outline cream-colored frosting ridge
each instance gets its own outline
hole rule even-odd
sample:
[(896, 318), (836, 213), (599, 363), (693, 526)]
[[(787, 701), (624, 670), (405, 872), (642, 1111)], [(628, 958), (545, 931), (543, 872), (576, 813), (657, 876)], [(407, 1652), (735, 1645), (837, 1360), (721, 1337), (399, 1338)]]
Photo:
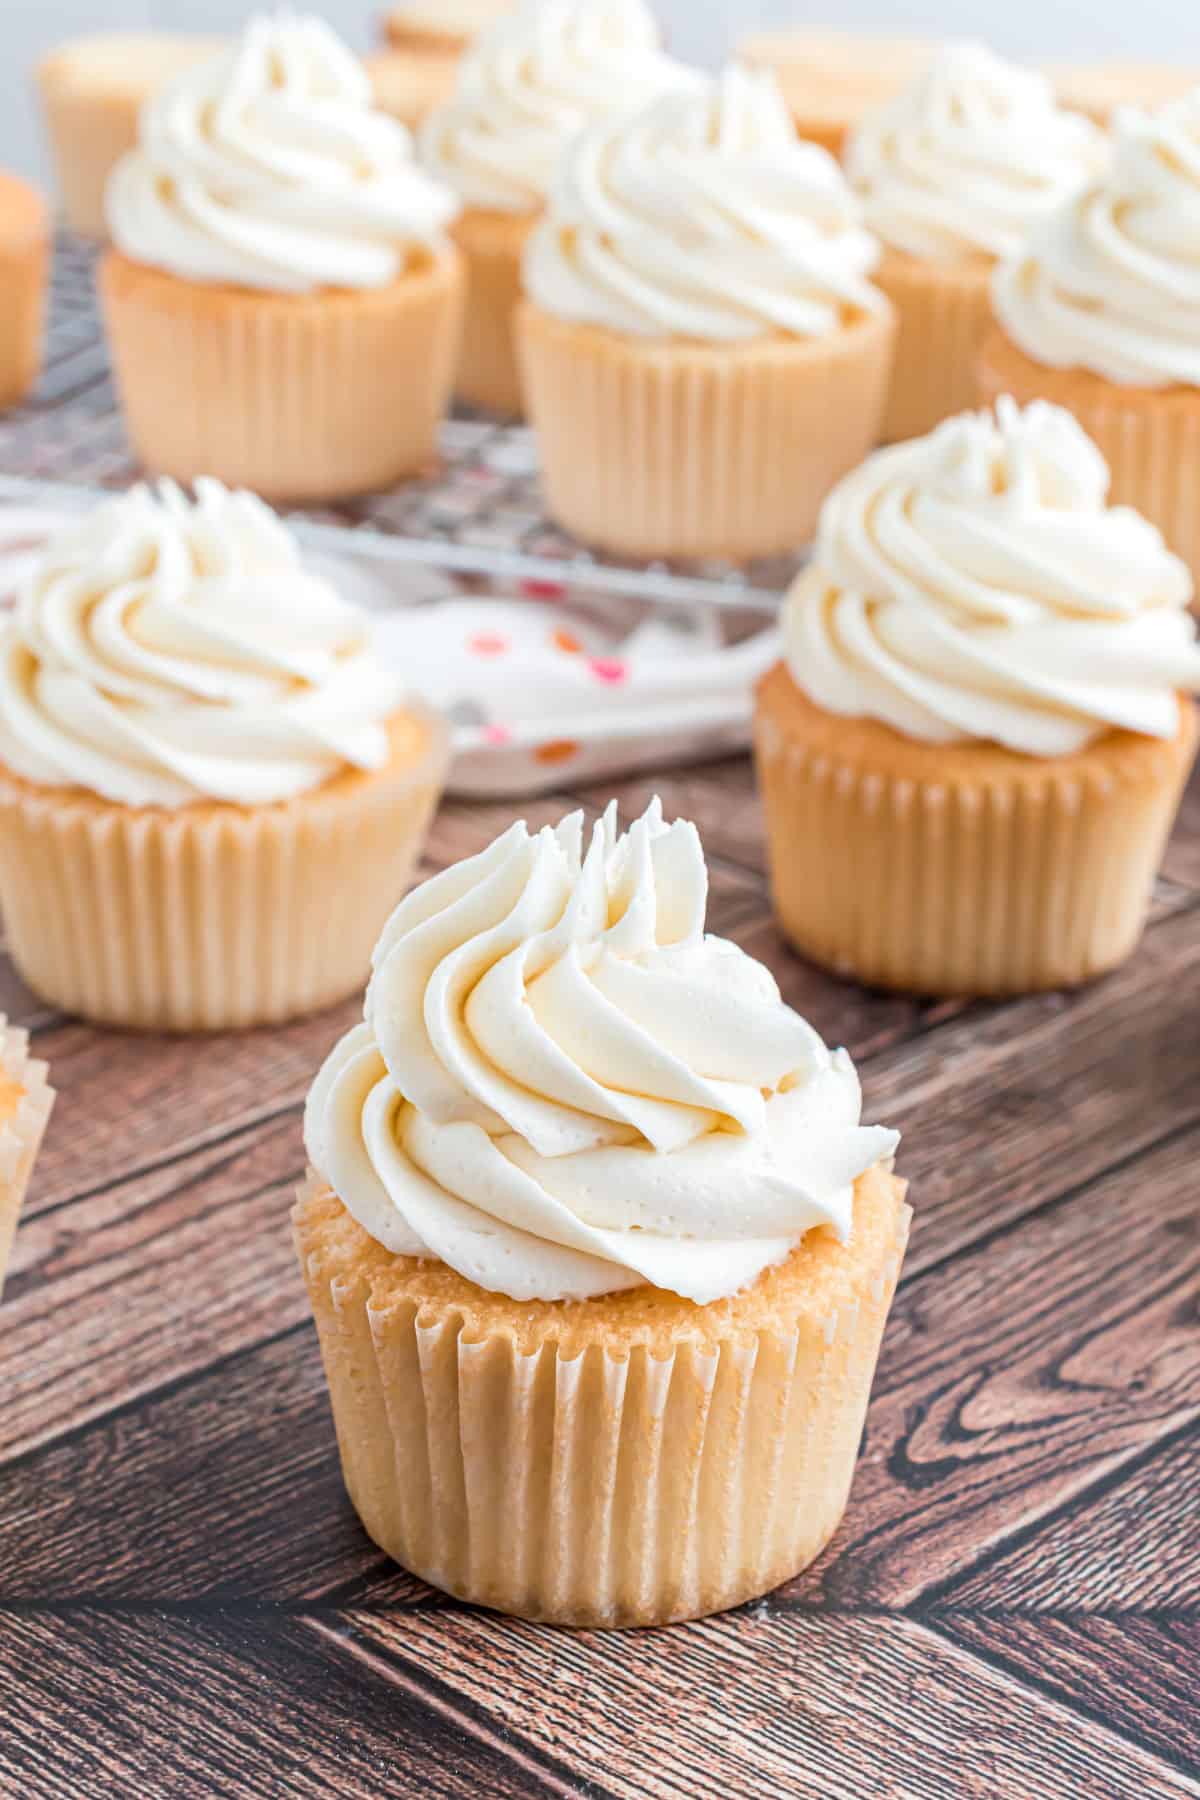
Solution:
[(390, 1252), (439, 1259), (479, 1286), (521, 1299), (581, 1299), (647, 1283), (702, 1303), (737, 1292), (819, 1225), (850, 1234), (855, 1178), (896, 1149), (896, 1133), (860, 1125), (860, 1090), (852, 1063), (783, 1003), (771, 974), (729, 942), (704, 934), (708, 874), (694, 825), (664, 822), (657, 802), (622, 836), (611, 808), (585, 841), (579, 813), (534, 834), (518, 822), (484, 852), (418, 887), (396, 910), (377, 947), (363, 1023), (339, 1042), (312, 1087), (304, 1123), (309, 1160), (367, 1232)]
[(1188, 605), (1193, 583), (1183, 562), (1168, 551), (1158, 530), (1128, 507), (1107, 505), (1108, 469), (1099, 451), (1067, 412), (1038, 401), (1023, 410), (1003, 397), (993, 413), (968, 414), (946, 421), (932, 435), (877, 452), (832, 492), (823, 508), (812, 562), (797, 579), (785, 608), (785, 652), (793, 679), (810, 698), (831, 714), (876, 719), (911, 738), (937, 743), (985, 739), (1037, 757), (1071, 753), (1114, 727), (1168, 739), (1178, 729), (1180, 691), (1200, 691), (1200, 651)]

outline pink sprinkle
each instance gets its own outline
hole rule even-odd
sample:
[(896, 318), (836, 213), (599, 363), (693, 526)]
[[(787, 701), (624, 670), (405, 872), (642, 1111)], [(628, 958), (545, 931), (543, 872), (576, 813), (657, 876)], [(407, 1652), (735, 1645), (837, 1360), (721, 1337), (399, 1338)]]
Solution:
[(628, 665), (619, 659), (601, 658), (592, 658), (589, 665), (592, 673), (597, 679), (610, 684), (618, 684), (627, 680), (629, 675)]
[(494, 746), (503, 746), (511, 741), (511, 731), (506, 726), (497, 723), (488, 726), (484, 733), (485, 741)]
[(468, 641), (468, 648), (473, 654), (483, 657), (496, 657), (507, 653), (511, 646), (508, 638), (498, 633), (482, 632), (474, 635)]

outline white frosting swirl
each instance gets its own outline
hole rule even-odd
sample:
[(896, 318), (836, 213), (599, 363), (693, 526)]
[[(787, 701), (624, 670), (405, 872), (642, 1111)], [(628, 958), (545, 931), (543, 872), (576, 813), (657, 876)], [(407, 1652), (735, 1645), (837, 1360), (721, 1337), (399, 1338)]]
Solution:
[(853, 312), (881, 311), (887, 304), (865, 278), (878, 259), (878, 242), (861, 226), (859, 205), (831, 155), (798, 137), (773, 76), (734, 67), (700, 89), (667, 95), (636, 114), (596, 127), (576, 142), (561, 171), (548, 217), (537, 229), (527, 250), (525, 280), (530, 295), (547, 313), (628, 333), (732, 343), (779, 331), (807, 338), (835, 330)]
[(1030, 226), (1104, 166), (1108, 154), (1106, 136), (1085, 117), (1058, 108), (1047, 76), (1006, 62), (981, 45), (966, 43), (944, 47), (908, 88), (862, 120), (847, 146), (846, 166), (850, 181), (862, 198), (866, 223), (885, 244), (921, 258), (955, 262), (979, 255), (998, 258), (1019, 248)]
[(1119, 114), (1117, 139), (1110, 173), (1062, 205), (1032, 232), (1027, 243), (996, 271), (993, 282), (993, 309), (1011, 339), (1036, 361), (1054, 368), (1084, 368), (1118, 384), (1159, 387), (1178, 383), (1200, 387), (1200, 94), (1200, 90), (1152, 115), (1128, 109)]
[(385, 721), (401, 704), (399, 684), (375, 661), (367, 618), (301, 565), (296, 543), (266, 506), (248, 493), (231, 493), (214, 481), (200, 481), (194, 505), (171, 483), (133, 489), (65, 529), (25, 573), (14, 615), (0, 627), (0, 762), (34, 784), (79, 786), (123, 805), (175, 807), (206, 799), (253, 805), (285, 800), (315, 787), (346, 767), (380, 768), (389, 756)]
[(994, 412), (949, 419), (931, 435), (878, 452), (831, 493), (822, 511), (813, 563), (798, 578), (786, 607), (787, 663), (798, 686), (831, 714), (875, 718), (911, 738), (933, 742), (987, 739), (1032, 756), (1072, 753), (1112, 727), (1170, 739), (1178, 727), (1178, 692), (1200, 689), (1200, 653), (1187, 607), (1192, 585), (1186, 566), (1166, 549), (1159, 531), (1128, 507), (1105, 508), (1109, 472), (1098, 450), (1066, 412), (1038, 401), (1023, 411), (1001, 398)]
[(364, 1228), (392, 1253), (439, 1258), (477, 1285), (521, 1299), (583, 1298), (648, 1282), (701, 1303), (735, 1292), (786, 1255), (811, 1227), (824, 1224), (848, 1235), (855, 1178), (895, 1149), (897, 1133), (861, 1127), (858, 1079), (846, 1052), (830, 1053), (809, 1025), (783, 1004), (770, 973), (731, 944), (703, 933), (708, 878), (695, 826), (663, 823), (658, 802), (620, 839), (611, 807), (584, 855), (580, 814), (533, 835), (519, 822), (481, 854), (415, 889), (395, 912), (377, 947), (363, 1024), (343, 1038), (320, 1072), (309, 1097), (304, 1130), (310, 1161)]
[(546, 199), (565, 148), (587, 125), (645, 101), (664, 90), (698, 79), (660, 51), (657, 27), (643, 0), (528, 0), (484, 35), (461, 62), (456, 95), (426, 119), (419, 134), (424, 164), (472, 207), (518, 213), (538, 211)]
[(401, 274), (415, 249), (436, 247), (458, 208), (453, 195), (416, 165), (406, 127), (371, 108), (371, 87), (365, 69), (320, 20), (281, 15), (254, 19), (231, 51), (186, 71), (148, 102), (141, 119), (139, 145), (118, 162), (108, 184), (106, 203), (113, 243), (128, 257), (188, 280), (286, 292), (384, 287)]

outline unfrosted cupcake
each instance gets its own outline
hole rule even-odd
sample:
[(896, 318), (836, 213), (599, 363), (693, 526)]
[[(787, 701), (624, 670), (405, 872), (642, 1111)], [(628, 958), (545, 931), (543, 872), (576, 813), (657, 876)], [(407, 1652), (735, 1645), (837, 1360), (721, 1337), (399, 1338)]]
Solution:
[(707, 1614), (755, 1596), (806, 1567), (837, 1528), (850, 1486), (877, 1352), (908, 1231), (903, 1185), (890, 1173), (896, 1133), (862, 1126), (854, 1065), (783, 1004), (771, 975), (730, 943), (704, 934), (707, 876), (695, 827), (663, 823), (657, 803), (621, 838), (611, 810), (585, 843), (579, 813), (534, 835), (517, 823), (482, 854), (423, 885), (396, 911), (379, 941), (364, 1019), (333, 1051), (311, 1090), (304, 1129), (312, 1171), (294, 1214), (296, 1242), (317, 1322), (348, 1490), (371, 1537), (411, 1570), (462, 1598), (533, 1618), (580, 1625), (642, 1625)]
[(416, 166), (405, 128), (371, 109), (368, 76), (321, 21), (282, 14), (254, 20), (231, 52), (183, 75), (152, 102), (143, 116), (139, 148), (119, 163), (108, 186), (108, 211), (114, 246), (100, 266), (99, 281), (118, 387), (133, 448), (148, 469), (188, 481), (204, 473), (274, 498), (323, 500), (389, 485), (429, 464), (450, 389), (461, 319), (462, 264), (443, 233), (457, 209), (453, 195)]
[(221, 38), (181, 33), (110, 31), (75, 39), (56, 47), (38, 63), (35, 75), (66, 225), (75, 232), (98, 238), (107, 236), (104, 196), (107, 180), (117, 161), (137, 144), (140, 111), (152, 95), (186, 69), (221, 52)]
[(527, 241), (543, 209), (566, 147), (586, 126), (698, 78), (660, 52), (657, 28), (643, 0), (525, 0), (525, 4), (485, 35), (461, 65), (455, 97), (432, 113), (420, 131), (421, 154), (428, 169), (456, 192), (464, 207), (453, 232), (467, 263), (468, 299), (456, 389), (463, 402), (502, 414), (521, 415), (523, 399), (513, 334), (514, 312), (521, 297), (521, 262)]
[(48, 208), (38, 190), (15, 176), (0, 170), (0, 412), (23, 401), (37, 379), (42, 361), (42, 340), (51, 243), (51, 229)]
[(28, 1056), (28, 1034), (9, 1025), (5, 1017), (0, 1014), (0, 1296), (2, 1300), (4, 1284), (20, 1210), (55, 1096), (47, 1083), (47, 1064)]
[(920, 435), (975, 402), (975, 356), (992, 319), (988, 286), (997, 260), (1020, 246), (1031, 226), (1102, 167), (1108, 150), (1102, 133), (1085, 119), (1059, 109), (1046, 76), (1003, 61), (981, 45), (966, 43), (944, 47), (896, 98), (864, 119), (847, 143), (846, 172), (863, 202), (865, 223), (885, 247), (874, 278), (896, 307), (898, 335), (884, 429), (888, 441)]
[(1200, 652), (1187, 608), (1191, 579), (1154, 527), (1125, 507), (1107, 507), (1105, 461), (1066, 412), (1000, 400), (995, 411), (946, 421), (932, 436), (877, 453), (828, 498), (812, 563), (797, 580), (785, 611), (786, 656), (760, 687), (755, 727), (776, 905), (786, 935), (815, 959), (869, 983), (927, 992), (1004, 994), (1077, 983), (1119, 964), (1138, 943), (1160, 859), (1196, 749), (1196, 710), (1188, 694), (1200, 689)]
[(26, 576), (14, 615), (0, 627), (0, 895), (12, 958), (30, 987), (56, 1006), (108, 1024), (193, 1030), (278, 1021), (342, 999), (362, 985), (379, 928), (404, 890), (440, 787), (446, 745), (439, 723), (405, 703), (398, 680), (379, 665), (365, 616), (304, 567), (291, 537), (260, 501), (203, 481), (193, 504), (169, 484), (110, 500), (51, 542)]
[(1200, 579), (1200, 199), (1200, 89), (1157, 114), (1123, 113), (1110, 172), (1056, 209), (996, 271), (991, 298), (999, 325), (986, 339), (978, 359), (979, 390), (985, 400), (1008, 391), (1024, 402), (1040, 395), (1070, 410), (1100, 447), (1112, 471), (1112, 497), (1145, 513)]
[(879, 247), (861, 223), (859, 206), (829, 153), (797, 138), (773, 79), (733, 67), (720, 78), (585, 133), (565, 161), (549, 214), (528, 245), (519, 329), (530, 415), (539, 435), (547, 507), (563, 526), (602, 549), (639, 556), (753, 556), (794, 549), (809, 538), (824, 493), (877, 440), (895, 332), (891, 307), (869, 280)]
[(933, 46), (922, 39), (853, 31), (819, 31), (800, 28), (750, 33), (737, 43), (736, 58), (750, 67), (768, 70), (775, 76), (799, 134), (840, 156), (850, 133), (868, 112), (890, 101), (903, 86), (916, 76), (932, 54)]

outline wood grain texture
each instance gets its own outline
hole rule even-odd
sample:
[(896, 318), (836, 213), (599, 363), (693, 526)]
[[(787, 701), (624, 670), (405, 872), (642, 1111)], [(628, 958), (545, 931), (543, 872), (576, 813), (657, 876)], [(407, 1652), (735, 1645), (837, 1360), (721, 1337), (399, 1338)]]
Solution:
[[(658, 1796), (776, 1795), (852, 1800), (1127, 1800), (1200, 1795), (1196, 1694), (1200, 1689), (1200, 797), (1193, 785), (1140, 955), (1094, 988), (991, 1006), (879, 996), (834, 978), (794, 957), (774, 931), (750, 764), (738, 759), (624, 785), (626, 814), (654, 793), (700, 823), (712, 861), (711, 923), (773, 968), (785, 997), (861, 1063), (867, 1117), (899, 1124), (916, 1217), (908, 1263), (882, 1353), (858, 1476), (843, 1527), (815, 1568), (763, 1604), (721, 1620), (629, 1637), (551, 1633), (458, 1607), (386, 1561), (360, 1531), (342, 1486), (319, 1358), (285, 1222), (302, 1163), (301, 1104), (320, 1057), (357, 1014), (357, 1003), (277, 1032), (185, 1041), (98, 1033), (41, 1009), (0, 956), (0, 1006), (32, 1026), (61, 1093), (16, 1245), (0, 1326), (0, 1792), (4, 1800), (200, 1800), (200, 1796)], [(431, 833), (425, 873), (482, 849), (513, 817), (504, 802), (445, 805)], [(591, 822), (609, 794), (589, 789), (528, 808), (534, 827), (581, 803)]]

